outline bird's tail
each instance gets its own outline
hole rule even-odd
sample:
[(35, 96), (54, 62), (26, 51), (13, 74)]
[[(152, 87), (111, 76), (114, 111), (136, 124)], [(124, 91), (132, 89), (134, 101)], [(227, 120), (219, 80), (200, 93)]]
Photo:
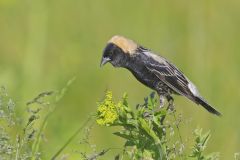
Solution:
[(203, 99), (204, 98), (199, 97), (195, 97), (195, 99), (196, 103), (201, 105), (202, 106), (208, 111), (213, 114), (217, 115), (218, 116), (222, 116), (222, 114), (214, 108)]

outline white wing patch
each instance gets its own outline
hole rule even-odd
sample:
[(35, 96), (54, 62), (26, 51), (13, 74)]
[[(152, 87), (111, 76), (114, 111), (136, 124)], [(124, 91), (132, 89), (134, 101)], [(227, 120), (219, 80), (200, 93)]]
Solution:
[(150, 57), (151, 57), (158, 62), (163, 63), (165, 63), (164, 59), (165, 60), (164, 58), (159, 56), (159, 55), (154, 54), (149, 51), (146, 51), (142, 53), (144, 53), (144, 54)]
[(189, 80), (188, 81), (188, 87), (195, 97), (196, 96), (200, 96), (199, 92), (194, 84)]

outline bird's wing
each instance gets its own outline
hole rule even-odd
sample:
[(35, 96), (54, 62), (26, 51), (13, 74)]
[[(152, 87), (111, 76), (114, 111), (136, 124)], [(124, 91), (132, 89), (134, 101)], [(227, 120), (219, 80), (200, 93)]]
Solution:
[(148, 51), (148, 52), (143, 53), (146, 54), (148, 58), (148, 62), (145, 62), (144, 64), (147, 69), (153, 73), (163, 82), (173, 90), (179, 94), (185, 96), (191, 100), (195, 101), (194, 100), (193, 96), (195, 91), (198, 95), (198, 92), (196, 88), (183, 74), (179, 69), (162, 57), (156, 55)]
[(160, 80), (173, 90), (179, 94), (184, 96), (191, 100), (197, 104), (199, 104), (209, 111), (211, 113), (221, 116), (221, 113), (214, 108), (203, 99), (195, 86), (179, 69), (162, 57), (158, 56), (154, 54), (148, 50), (143, 50), (145, 51), (141, 52), (144, 56), (145, 61), (144, 62), (145, 67), (150, 71), (156, 75), (159, 79)]

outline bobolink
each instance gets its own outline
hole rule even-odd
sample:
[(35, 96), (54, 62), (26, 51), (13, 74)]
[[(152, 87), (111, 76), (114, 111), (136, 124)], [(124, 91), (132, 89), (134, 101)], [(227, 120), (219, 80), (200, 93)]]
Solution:
[(132, 40), (126, 38), (122, 36), (113, 36), (108, 42), (104, 50), (101, 62), (101, 66), (109, 62), (115, 67), (122, 67), (128, 69), (136, 78), (139, 81), (157, 92), (160, 98), (160, 107), (164, 106), (164, 101), (165, 97), (169, 102), (169, 106), (173, 106), (173, 99), (171, 95), (174, 94), (181, 95), (186, 97), (190, 100), (202, 106), (211, 113), (219, 116), (222, 114), (219, 112), (210, 105), (203, 98), (198, 91), (195, 85), (175, 66), (167, 60), (161, 56), (155, 54), (150, 50), (136, 43)]

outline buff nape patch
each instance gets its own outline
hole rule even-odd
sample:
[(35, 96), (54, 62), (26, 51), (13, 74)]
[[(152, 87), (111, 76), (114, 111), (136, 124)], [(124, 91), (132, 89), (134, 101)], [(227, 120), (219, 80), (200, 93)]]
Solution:
[(112, 43), (116, 45), (122, 49), (125, 53), (133, 54), (135, 53), (138, 46), (137, 43), (136, 43), (132, 40), (126, 38), (122, 36), (116, 35), (117, 36), (113, 36), (108, 42), (108, 43)]

